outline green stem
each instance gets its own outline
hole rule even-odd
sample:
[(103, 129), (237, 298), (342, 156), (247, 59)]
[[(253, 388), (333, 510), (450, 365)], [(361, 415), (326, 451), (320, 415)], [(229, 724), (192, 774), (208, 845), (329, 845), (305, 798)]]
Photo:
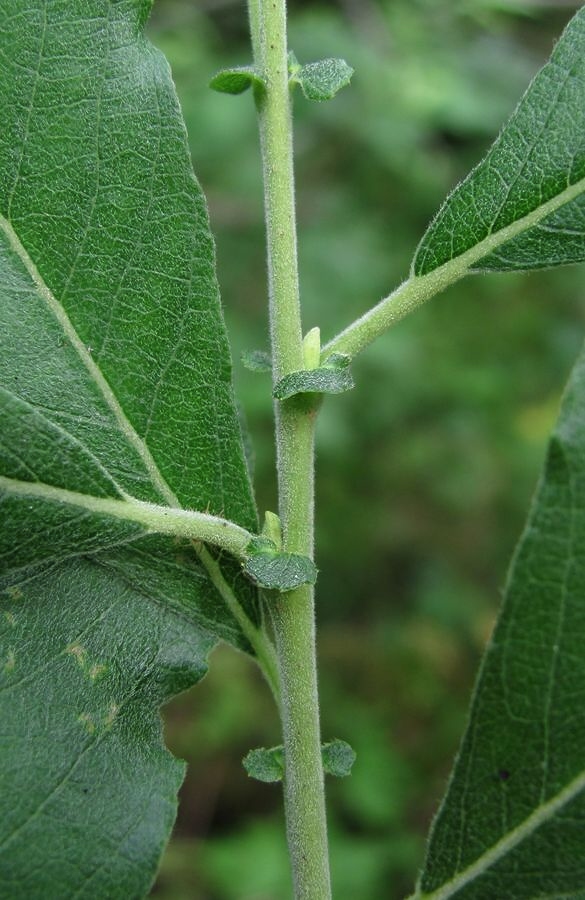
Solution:
[(261, 8), (262, 0), (248, 0), (248, 12), (251, 40), (254, 60), (256, 64), (259, 64), (263, 58), (263, 40), (264, 34), (261, 13)]
[[(288, 840), (296, 900), (327, 900), (331, 896), (318, 702), (313, 590), (305, 585), (270, 602), (280, 675), (282, 720), (285, 763), (284, 790)], [(270, 317), (274, 382), (304, 367), (298, 281), (291, 114), (286, 33), (286, 0), (249, 0), (250, 22), (256, 66), (266, 85), (256, 89), (263, 165), (268, 258)], [(280, 517), (283, 528), (283, 550), (313, 557), (313, 525), (314, 407), (300, 399), (294, 398), (275, 405), (275, 418)]]
[[(326, 900), (331, 896), (329, 872), (324, 784), (322, 765), (317, 682), (313, 587), (303, 586), (272, 601), (271, 611), (279, 663), (281, 691), (281, 712), (285, 753), (285, 774), (284, 783), (288, 841), (296, 900)], [(300, 402), (286, 401), (278, 421), (286, 448), (281, 455), (279, 472), (282, 489), (281, 515), (286, 515), (285, 548), (312, 557), (313, 545), (312, 525), (314, 412), (303, 408)]]
[(416, 275), (412, 271), (409, 278), (394, 291), (328, 343), (322, 350), (322, 361), (333, 353), (344, 353), (353, 357), (394, 324), (432, 297), (463, 277), (475, 271), (481, 271), (481, 260), (502, 245), (532, 228), (553, 212), (585, 193), (585, 177), (562, 191), (522, 217), (497, 231), (491, 232), (471, 248), (424, 275)]
[(292, 126), (286, 45), (286, 13), (284, 1), (273, 2), (268, 1), (260, 4), (260, 33), (254, 41), (254, 46), (259, 48), (263, 58), (260, 68), (266, 87), (256, 89), (256, 99), (259, 118), (264, 181), (270, 306), (271, 339), (275, 382), (288, 373), (303, 368), (302, 339), (297, 262), (296, 221), (292, 148)]
[(409, 278), (387, 297), (382, 300), (323, 347), (321, 355), (322, 362), (333, 353), (341, 353), (354, 357), (388, 329), (447, 286), (462, 277), (466, 272), (456, 272), (452, 270), (445, 273), (438, 270), (429, 275)]

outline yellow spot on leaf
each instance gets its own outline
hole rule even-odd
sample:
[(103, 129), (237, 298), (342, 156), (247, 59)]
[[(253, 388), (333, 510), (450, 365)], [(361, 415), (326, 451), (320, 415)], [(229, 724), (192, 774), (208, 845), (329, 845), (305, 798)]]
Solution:
[(16, 664), (16, 660), (14, 651), (11, 648), (8, 652), (6, 661), (4, 665), (4, 670), (9, 673), (13, 671)]
[(23, 595), (22, 590), (17, 586), (12, 586), (6, 589), (7, 595), (13, 600), (18, 600), (22, 599)]
[(76, 643), (71, 645), (66, 648), (66, 652), (74, 656), (80, 667), (84, 669), (86, 664), (87, 657), (87, 653), (86, 649), (79, 644)]
[(106, 728), (109, 729), (113, 726), (114, 722), (117, 717), (119, 710), (119, 706), (114, 703), (110, 704), (108, 713), (105, 718), (104, 723)]
[(88, 734), (92, 734), (96, 731), (96, 726), (91, 716), (87, 713), (82, 713), (78, 718), (78, 722), (80, 722), (84, 727)]
[(77, 642), (68, 646), (65, 652), (74, 657), (84, 674), (93, 682), (107, 671), (107, 665), (102, 663), (92, 661), (88, 653), (87, 649)]
[(101, 675), (106, 672), (107, 668), (106, 665), (94, 663), (91, 666), (88, 673), (91, 680), (95, 680)]
[(11, 627), (15, 627), (16, 623), (16, 619), (15, 615), (11, 612), (7, 610), (4, 614), (6, 620)]

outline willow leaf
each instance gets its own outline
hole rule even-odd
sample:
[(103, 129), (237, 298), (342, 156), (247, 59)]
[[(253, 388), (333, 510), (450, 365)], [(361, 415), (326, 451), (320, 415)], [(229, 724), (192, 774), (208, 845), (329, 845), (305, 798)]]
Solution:
[(460, 258), (462, 266), (466, 271), (487, 271), (526, 270), (578, 262), (585, 260), (585, 104), (585, 9), (581, 9), (570, 22), (555, 48), (549, 61), (535, 78), (512, 116), (483, 160), (447, 199), (421, 241), (413, 263), (413, 275), (426, 275)]
[(490, 898), (581, 897), (585, 892), (585, 864), (583, 823), (585, 816), (585, 657), (583, 650), (585, 615), (585, 349), (568, 384), (558, 424), (551, 439), (545, 470), (509, 576), (502, 613), (485, 656), (473, 702), (470, 721), (446, 796), (432, 831), (426, 863), (416, 898), (471, 900)]
[(202, 677), (209, 648), (220, 636), (247, 650), (260, 620), (257, 596), (236, 562), (195, 548), (187, 538), (153, 534), (141, 524), (108, 514), (120, 502), (197, 510), (236, 522), (245, 532), (258, 530), (231, 385), (231, 364), (218, 295), (213, 244), (204, 199), (190, 167), (184, 127), (167, 63), (143, 35), (149, 0), (70, 0), (63, 2), (0, 0), (0, 569), (0, 764), (3, 813), (0, 822), (0, 894), (14, 898), (142, 896), (149, 888), (161, 849), (172, 825), (182, 768), (161, 745), (159, 703)]

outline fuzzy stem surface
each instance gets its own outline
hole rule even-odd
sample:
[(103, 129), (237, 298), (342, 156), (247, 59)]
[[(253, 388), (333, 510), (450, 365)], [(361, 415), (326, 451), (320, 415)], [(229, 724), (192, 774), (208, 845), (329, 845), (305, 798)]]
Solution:
[[(273, 599), (270, 608), (276, 642), (281, 691), (281, 711), (285, 762), (284, 791), (287, 834), (296, 900), (327, 900), (331, 897), (318, 700), (313, 588), (304, 586)], [(250, 22), (256, 67), (266, 86), (255, 90), (263, 165), (268, 264), (270, 321), (274, 383), (291, 372), (304, 368), (298, 277), (293, 161), (291, 103), (288, 73), (285, 0), (249, 0)], [(275, 429), (279, 494), (279, 512), (283, 529), (283, 550), (313, 557), (314, 487), (314, 443), (315, 407), (299, 397), (275, 404)]]

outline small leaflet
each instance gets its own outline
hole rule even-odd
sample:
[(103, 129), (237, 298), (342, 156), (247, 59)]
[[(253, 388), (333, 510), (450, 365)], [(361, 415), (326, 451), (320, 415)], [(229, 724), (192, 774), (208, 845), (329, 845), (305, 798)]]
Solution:
[(322, 755), (324, 772), (336, 777), (346, 777), (350, 775), (354, 763), (356, 759), (356, 754), (350, 744), (340, 739), (336, 739), (322, 745)]
[(281, 521), (278, 515), (270, 511), (266, 511), (261, 536), (271, 541), (279, 552), (282, 546), (282, 530)]
[(270, 749), (260, 748), (249, 751), (243, 761), (243, 765), (248, 775), (257, 780), (267, 783), (274, 783), (282, 780), (284, 772), (284, 750), (283, 746), (278, 746)]
[(304, 584), (315, 584), (317, 577), (317, 569), (312, 560), (302, 555), (285, 552), (279, 552), (271, 540), (259, 537), (254, 539), (248, 547), (250, 555), (244, 564), (244, 572), (259, 586), (268, 590), (276, 590), (282, 593), (292, 590)]
[(272, 363), (270, 354), (264, 350), (258, 350), (244, 351), (241, 355), (241, 360), (244, 367), (250, 371), (258, 373), (270, 373), (272, 369)]
[[(275, 783), (282, 780), (284, 773), (284, 747), (280, 745), (272, 748), (260, 748), (249, 751), (243, 761), (243, 766), (249, 776), (265, 783)], [(322, 744), (321, 752), (324, 772), (335, 777), (348, 777), (356, 758), (355, 750), (345, 741), (336, 739), (332, 741)]]
[(300, 393), (330, 393), (335, 394), (347, 391), (354, 387), (354, 382), (350, 367), (350, 357), (343, 354), (332, 354), (323, 365), (316, 368), (291, 373), (283, 377), (274, 387), (273, 396), (279, 400), (284, 400)]
[(242, 66), (225, 69), (217, 72), (209, 82), (209, 87), (216, 91), (235, 95), (243, 93), (249, 88), (256, 85), (264, 88), (264, 82), (255, 70), (253, 66)]
[(289, 56), (290, 83), (299, 83), (306, 99), (320, 102), (331, 99), (337, 94), (339, 90), (350, 83), (354, 70), (345, 60), (336, 58), (328, 58), (301, 66), (292, 52)]

